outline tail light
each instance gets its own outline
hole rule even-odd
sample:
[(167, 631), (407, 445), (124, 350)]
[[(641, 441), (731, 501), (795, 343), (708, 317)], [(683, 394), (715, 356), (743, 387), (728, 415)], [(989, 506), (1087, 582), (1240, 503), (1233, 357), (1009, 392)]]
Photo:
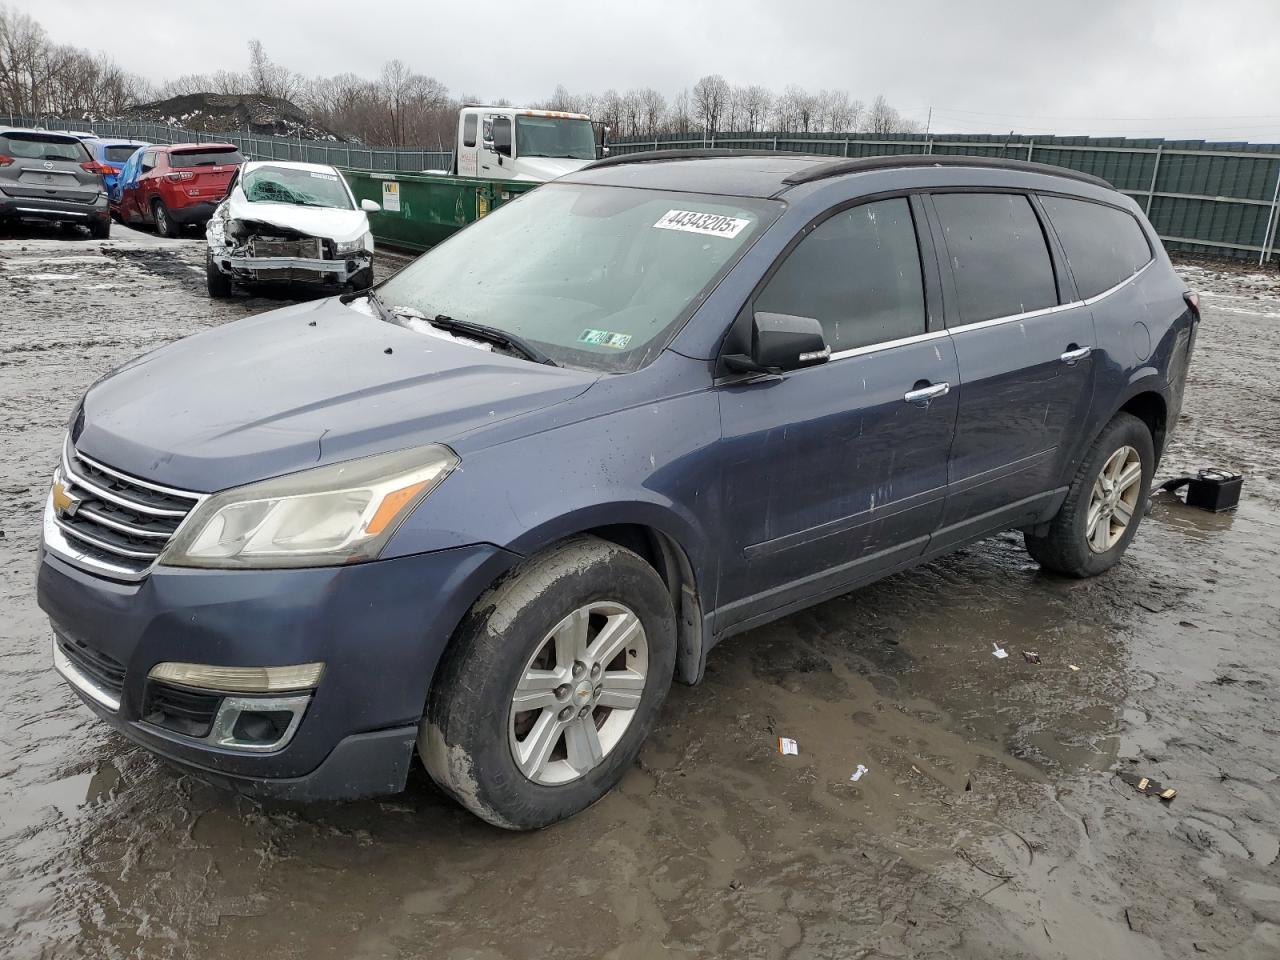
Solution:
[(108, 165), (95, 161), (87, 161), (80, 164), (83, 169), (90, 173), (102, 176), (115, 173), (115, 169)]
[(4, 166), (8, 166), (14, 162), (13, 158), (7, 155), (0, 154), (0, 167)]
[(1201, 321), (1200, 300), (1198, 293), (1190, 291), (1184, 293), (1184, 299), (1196, 322)]
[(175, 182), (185, 181), (194, 179), (195, 175), (193, 171), (176, 171), (165, 174), (166, 179)]

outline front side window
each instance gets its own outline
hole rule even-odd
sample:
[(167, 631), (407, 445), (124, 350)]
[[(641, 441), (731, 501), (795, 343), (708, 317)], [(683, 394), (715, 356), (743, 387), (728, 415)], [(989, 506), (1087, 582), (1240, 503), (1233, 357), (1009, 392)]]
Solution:
[(475, 147), (478, 122), (477, 121), (477, 115), (473, 113), (469, 113), (464, 117), (463, 132), (463, 145), (468, 148)]
[(430, 319), (440, 315), (493, 327), (531, 342), (558, 363), (610, 372), (636, 370), (659, 352), (684, 318), (783, 208), (777, 201), (569, 183), (551, 183), (505, 205), (440, 244), (377, 288), (378, 296), (389, 308), (406, 308)]
[(156, 153), (152, 152), (148, 152), (144, 154), (141, 163), (141, 172), (148, 172), (154, 169), (156, 164)]
[(1041, 201), (1061, 242), (1080, 297), (1086, 300), (1126, 280), (1153, 259), (1147, 238), (1135, 218), (1127, 212), (1105, 205), (1081, 200), (1042, 195)]
[(811, 317), (822, 323), (826, 342), (833, 353), (921, 334), (927, 330), (920, 256), (909, 200), (894, 198), (855, 206), (823, 221), (793, 250), (755, 300), (754, 310)]
[(242, 189), (249, 202), (267, 202), (351, 210), (353, 205), (342, 180), (336, 170), (313, 170), (264, 165), (252, 169), (244, 175)]
[(589, 160), (595, 160), (595, 142), (593, 129), (590, 120), (553, 117), (518, 115), (516, 119), (516, 143), (518, 156), (550, 157)]
[(1012, 316), (1053, 306), (1058, 303), (1053, 266), (1043, 230), (1027, 196), (1017, 194), (952, 193), (934, 195), (933, 202), (944, 233), (947, 252), (955, 282), (962, 324)]

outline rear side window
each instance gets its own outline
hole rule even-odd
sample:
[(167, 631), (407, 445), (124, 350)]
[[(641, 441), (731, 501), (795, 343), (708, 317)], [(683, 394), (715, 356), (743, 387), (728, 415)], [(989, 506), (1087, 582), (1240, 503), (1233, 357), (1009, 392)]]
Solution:
[(1109, 206), (1081, 200), (1042, 195), (1041, 201), (1061, 242), (1081, 299), (1090, 298), (1126, 280), (1152, 260), (1152, 252), (1144, 232), (1131, 214)]
[(811, 317), (821, 321), (827, 345), (836, 352), (922, 334), (927, 330), (920, 256), (909, 202), (902, 197), (857, 206), (828, 218), (812, 231), (791, 253), (755, 300), (755, 310)]
[(463, 136), (463, 145), (466, 147), (473, 147), (476, 145), (477, 123), (478, 118), (476, 114), (472, 113), (466, 115), (464, 119)]
[(933, 200), (944, 235), (949, 258), (956, 285), (962, 324), (966, 324), (1025, 313), (1058, 304), (1053, 265), (1041, 225), (1027, 197), (1019, 194), (954, 193), (934, 195)]
[(19, 159), (52, 160), (73, 161), (82, 162), (89, 159), (89, 155), (83, 144), (77, 139), (36, 133), (11, 132), (0, 137), (0, 154)]
[(170, 166), (174, 168), (191, 168), (195, 167), (242, 163), (245, 159), (237, 148), (216, 148), (207, 150), (173, 151), (169, 153)]

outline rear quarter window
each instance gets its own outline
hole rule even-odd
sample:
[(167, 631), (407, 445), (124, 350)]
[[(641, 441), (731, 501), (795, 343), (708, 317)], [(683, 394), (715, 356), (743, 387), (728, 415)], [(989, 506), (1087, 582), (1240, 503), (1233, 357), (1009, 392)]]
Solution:
[(934, 195), (933, 201), (943, 232), (958, 298), (962, 325), (1040, 310), (1058, 304), (1054, 270), (1044, 233), (1028, 197), (1018, 194), (955, 193)]
[(1113, 287), (1127, 279), (1152, 260), (1153, 254), (1145, 234), (1133, 215), (1117, 208), (1082, 200), (1042, 195), (1041, 201), (1062, 244), (1080, 298), (1087, 299)]

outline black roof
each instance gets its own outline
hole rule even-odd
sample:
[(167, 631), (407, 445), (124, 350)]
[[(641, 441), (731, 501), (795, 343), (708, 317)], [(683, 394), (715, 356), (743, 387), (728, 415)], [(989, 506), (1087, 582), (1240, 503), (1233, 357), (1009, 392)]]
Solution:
[[(770, 197), (797, 185), (835, 177), (878, 170), (935, 167), (997, 169), (1048, 175), (1112, 189), (1111, 185), (1101, 178), (1066, 168), (1014, 159), (960, 155), (891, 155), (849, 159), (770, 151), (709, 149), (669, 149), (617, 155), (595, 161), (566, 179), (623, 184), (632, 177), (618, 176), (631, 167), (639, 186), (730, 195)], [(593, 171), (601, 171), (598, 176), (588, 176)]]

